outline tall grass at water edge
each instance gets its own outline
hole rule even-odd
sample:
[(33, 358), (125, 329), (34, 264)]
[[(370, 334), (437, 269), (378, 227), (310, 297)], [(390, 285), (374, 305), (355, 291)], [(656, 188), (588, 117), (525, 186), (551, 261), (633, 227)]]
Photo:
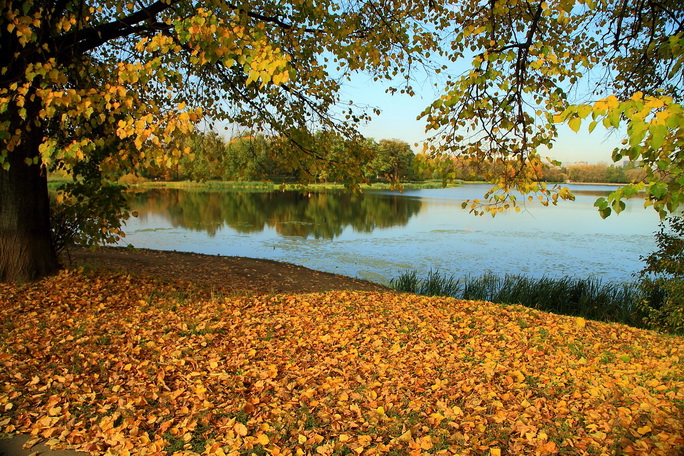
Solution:
[(643, 315), (636, 309), (641, 293), (636, 283), (606, 283), (594, 278), (552, 278), (546, 277), (534, 278), (517, 275), (508, 275), (502, 276), (490, 273), (477, 277), (468, 277), (460, 279), (432, 270), (424, 278), (420, 279), (415, 271), (407, 271), (390, 281), (390, 285), (397, 290), (430, 296), (447, 296), (459, 299), (488, 301), (504, 304), (517, 304), (544, 311), (567, 315), (578, 316), (593, 320), (617, 322), (643, 328)]

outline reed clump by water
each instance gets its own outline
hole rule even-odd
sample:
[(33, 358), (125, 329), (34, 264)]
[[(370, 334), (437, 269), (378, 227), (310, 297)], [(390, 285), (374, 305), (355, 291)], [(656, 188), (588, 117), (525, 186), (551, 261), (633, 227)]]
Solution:
[(637, 283), (606, 283), (594, 278), (551, 278), (547, 277), (535, 278), (518, 275), (499, 275), (489, 272), (477, 277), (458, 278), (432, 270), (423, 278), (419, 278), (416, 271), (407, 271), (389, 282), (396, 290), (430, 296), (447, 296), (459, 299), (488, 301), (505, 304), (518, 304), (543, 311), (566, 315), (577, 316), (600, 321), (617, 322), (643, 328), (643, 317), (637, 305), (642, 296)]

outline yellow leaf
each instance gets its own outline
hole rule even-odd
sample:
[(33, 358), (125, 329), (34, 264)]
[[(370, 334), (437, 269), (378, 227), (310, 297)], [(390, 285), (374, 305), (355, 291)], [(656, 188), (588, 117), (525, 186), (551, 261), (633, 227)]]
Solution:
[(260, 444), (265, 446), (266, 445), (269, 443), (269, 437), (265, 434), (260, 434), (257, 439)]
[(412, 438), (412, 434), (410, 430), (408, 430), (399, 437), (398, 440), (404, 442), (409, 442)]
[(608, 435), (603, 432), (599, 431), (596, 432), (589, 435), (599, 441), (604, 441), (607, 436)]
[(368, 447), (370, 444), (372, 439), (371, 436), (367, 435), (360, 435), (358, 438), (358, 443), (363, 447)]
[(637, 429), (637, 432), (642, 435), (644, 435), (652, 431), (652, 429), (650, 426), (646, 425)]
[(433, 446), (431, 436), (428, 435), (423, 437), (418, 440), (420, 446), (422, 450), (429, 451)]
[(574, 131), (576, 133), (578, 132), (581, 125), (581, 120), (579, 117), (575, 117), (568, 121), (568, 125), (570, 129)]
[(245, 436), (249, 433), (245, 425), (239, 422), (237, 422), (234, 427), (234, 431), (239, 435), (241, 436)]
[(490, 449), (490, 456), (501, 456), (501, 450), (498, 448), (494, 448)]
[(609, 109), (613, 109), (618, 107), (620, 103), (619, 102), (619, 101), (615, 95), (610, 95), (609, 97), (605, 98), (605, 100)]
[(522, 383), (525, 379), (525, 377), (523, 373), (517, 370), (515, 371), (513, 371), (512, 374), (513, 375), (516, 377), (517, 382)]

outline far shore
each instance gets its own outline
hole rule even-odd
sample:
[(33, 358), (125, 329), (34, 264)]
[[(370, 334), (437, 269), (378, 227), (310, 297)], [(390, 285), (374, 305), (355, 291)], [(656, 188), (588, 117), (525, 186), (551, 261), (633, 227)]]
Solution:
[[(274, 181), (222, 181), (218, 180), (196, 181), (185, 180), (180, 181), (145, 180), (141, 179), (137, 181), (121, 181), (117, 183), (133, 188), (146, 189), (159, 188), (182, 189), (200, 188), (219, 189), (258, 190), (270, 191), (275, 190), (341, 190), (349, 187), (343, 183), (333, 182), (311, 183), (302, 183), (287, 181), (280, 182)], [(437, 178), (432, 180), (394, 183), (386, 182), (363, 183), (358, 186), (362, 190), (395, 190), (400, 191), (407, 190), (448, 188), (457, 187), (468, 184), (488, 184), (483, 181), (468, 181), (456, 180), (445, 183)], [(619, 187), (629, 183), (584, 182), (544, 182), (548, 185), (604, 186)], [(71, 179), (58, 176), (50, 176), (48, 180), (49, 186), (54, 189), (60, 185), (71, 181)]]

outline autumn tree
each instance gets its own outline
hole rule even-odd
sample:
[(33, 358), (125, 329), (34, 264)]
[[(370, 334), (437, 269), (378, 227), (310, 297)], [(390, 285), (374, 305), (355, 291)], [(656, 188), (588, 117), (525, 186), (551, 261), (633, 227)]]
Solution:
[[(363, 175), (356, 147), (328, 157), (311, 147), (311, 131), (340, 133), (353, 141), (357, 124), (367, 118), (364, 113), (342, 107), (340, 89), (344, 77), (359, 70), (390, 81), (390, 90), (413, 94), (412, 77), (416, 68), (431, 68), (428, 56), (445, 63), (434, 71), (445, 75), (442, 95), (422, 113), (428, 129), (436, 134), (430, 146), (435, 154), (456, 154), (465, 162), (490, 162), (495, 173), (485, 176), (495, 184), (482, 203), (473, 201), (471, 211), (498, 210), (517, 205), (515, 189), (525, 195), (536, 193), (545, 205), (573, 197), (565, 187), (549, 188), (542, 182), (544, 149), (554, 146), (560, 122), (578, 132), (586, 122), (589, 131), (599, 126), (626, 132), (625, 146), (612, 153), (615, 161), (625, 158), (643, 168), (647, 182), (628, 185), (596, 203), (603, 217), (624, 209), (624, 199), (645, 188), (648, 202), (663, 216), (676, 210), (684, 199), (681, 150), (684, 139), (682, 97), (684, 50), (684, 5), (678, 0), (647, 2), (640, 0), (440, 0), (416, 1), (383, 0), (255, 1), (248, 2), (167, 0), (127, 2), (74, 0), (5, 0), (0, 17), (0, 280), (28, 279), (50, 273), (58, 266), (50, 238), (46, 170), (63, 169), (77, 178), (71, 193), (80, 193), (81, 203), (102, 200), (106, 179), (113, 168), (173, 167), (187, 151), (181, 142), (201, 119), (224, 122), (287, 139), (291, 163), (305, 163), (315, 177), (324, 179), (308, 159), (329, 160), (349, 183)], [(471, 63), (464, 72), (453, 71), (463, 61)], [(98, 228), (106, 234), (118, 228), (104, 224)]]
[[(335, 2), (331, 0), (279, 2), (264, 0), (246, 2), (165, 0), (128, 2), (73, 0), (3, 0), (0, 18), (0, 281), (33, 279), (53, 272), (59, 266), (50, 237), (46, 171), (59, 168), (73, 175), (85, 203), (103, 188), (111, 169), (142, 169), (148, 166), (173, 167), (187, 151), (181, 142), (201, 119), (245, 126), (254, 131), (268, 131), (291, 139), (295, 158), (315, 154), (300, 137), (303, 130), (333, 130), (351, 138), (365, 114), (335, 106), (340, 102), (340, 79), (354, 71), (367, 71), (382, 79), (404, 75), (421, 62), (421, 50), (437, 46), (432, 33), (419, 26), (433, 14), (425, 3), (408, 4), (400, 0)], [(339, 170), (355, 170), (353, 154), (338, 161)], [(105, 232), (117, 229), (103, 224), (99, 229)]]

